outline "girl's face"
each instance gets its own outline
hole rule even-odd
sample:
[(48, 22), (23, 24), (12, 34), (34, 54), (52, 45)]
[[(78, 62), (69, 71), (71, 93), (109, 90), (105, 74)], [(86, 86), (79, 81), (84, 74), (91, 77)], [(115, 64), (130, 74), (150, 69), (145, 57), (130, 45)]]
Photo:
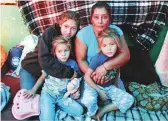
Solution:
[(116, 41), (109, 37), (106, 38), (105, 37), (102, 41), (100, 49), (101, 49), (102, 53), (108, 57), (113, 57), (117, 51), (117, 43), (115, 42)]
[(64, 22), (64, 23), (60, 25), (61, 29), (61, 32), (64, 37), (66, 37), (70, 38), (74, 36), (76, 34), (77, 30), (77, 25), (75, 21), (76, 20), (70, 19), (68, 19), (68, 20)]
[(99, 33), (103, 31), (103, 30), (107, 28), (110, 22), (110, 19), (109, 14), (108, 14), (106, 9), (104, 8), (95, 8), (91, 19), (92, 24), (94, 28), (95, 32)]
[(58, 59), (62, 62), (66, 62), (68, 59), (70, 55), (70, 50), (68, 46), (64, 43), (59, 43), (61, 44), (58, 44), (55, 50), (55, 54)]

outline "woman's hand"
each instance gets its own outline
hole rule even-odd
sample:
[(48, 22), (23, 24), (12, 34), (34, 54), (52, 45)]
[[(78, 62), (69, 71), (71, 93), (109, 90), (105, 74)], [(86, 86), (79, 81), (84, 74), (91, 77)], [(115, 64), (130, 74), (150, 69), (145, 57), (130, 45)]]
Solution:
[(100, 91), (98, 91), (99, 97), (100, 95), (101, 100), (105, 100), (104, 101), (108, 99), (107, 95), (107, 91), (106, 93), (105, 91), (100, 89)]
[(104, 81), (104, 78), (107, 73), (107, 71), (102, 64), (101, 66), (97, 67), (95, 71), (92, 73), (91, 78), (98, 84), (103, 84), (108, 81)]
[(25, 99), (27, 99), (34, 98), (36, 93), (36, 90), (35, 92), (32, 88), (31, 90), (25, 91), (23, 95)]

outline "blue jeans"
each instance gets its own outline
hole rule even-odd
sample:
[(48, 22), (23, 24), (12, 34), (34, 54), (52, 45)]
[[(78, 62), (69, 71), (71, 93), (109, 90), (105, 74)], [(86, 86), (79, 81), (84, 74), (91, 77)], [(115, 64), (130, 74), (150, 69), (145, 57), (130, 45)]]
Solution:
[(35, 84), (37, 80), (37, 78), (36, 78), (29, 73), (29, 72), (22, 68), (21, 67), (20, 74), (20, 87), (21, 89), (25, 89), (29, 90), (32, 89), (32, 88)]
[[(104, 90), (109, 93), (108, 96), (108, 97), (112, 102), (118, 106), (119, 110), (123, 113), (125, 113), (125, 111), (129, 108), (130, 108), (134, 101), (134, 100), (133, 96), (126, 92), (125, 88), (121, 79), (119, 78), (118, 77), (117, 86), (117, 87), (113, 85), (112, 85), (108, 87), (103, 87), (105, 88), (98, 86), (103, 90)], [(98, 107), (97, 103), (98, 95), (97, 91), (89, 86), (85, 81), (84, 79), (81, 84), (81, 87), (79, 88), (82, 88), (81, 92), (81, 96), (79, 100), (78, 98), (78, 102), (82, 105), (86, 107), (87, 107), (88, 111), (87, 114), (88, 116), (92, 116), (95, 115), (96, 111), (97, 111)]]
[[(113, 85), (111, 85), (107, 87), (102, 87), (98, 85), (98, 86), (100, 89), (105, 91), (106, 93), (107, 91), (107, 98), (111, 100), (113, 104), (116, 104), (119, 109), (122, 113), (124, 113), (131, 107), (134, 102), (134, 100), (133, 96), (128, 93), (127, 92), (120, 89)], [(80, 101), (87, 107), (88, 111), (87, 114), (88, 116), (92, 116), (95, 115), (95, 114), (98, 109), (97, 101), (98, 97), (98, 94), (96, 90), (92, 88), (85, 82), (84, 88), (85, 88), (82, 100)]]
[[(80, 84), (80, 98), (76, 101), (79, 103), (83, 106), (85, 106), (81, 100), (83, 99), (83, 96), (85, 88), (84, 85), (85, 85), (85, 81), (82, 77), (82, 80)], [(123, 82), (119, 77), (116, 84), (118, 88), (124, 91), (126, 91), (125, 87), (124, 86)], [(106, 102), (105, 101), (105, 103), (106, 103)]]
[[(81, 115), (82, 115), (83, 111), (83, 107), (78, 103), (74, 100), (70, 98), (63, 98), (63, 94), (61, 95), (55, 95), (55, 94), (51, 92), (49, 93), (46, 89), (45, 91), (44, 87), (41, 93), (40, 102), (40, 121), (55, 121), (56, 111), (57, 109), (58, 111), (58, 108), (69, 114), (73, 116), (77, 116), (77, 117)], [(65, 103), (68, 102), (70, 103)]]

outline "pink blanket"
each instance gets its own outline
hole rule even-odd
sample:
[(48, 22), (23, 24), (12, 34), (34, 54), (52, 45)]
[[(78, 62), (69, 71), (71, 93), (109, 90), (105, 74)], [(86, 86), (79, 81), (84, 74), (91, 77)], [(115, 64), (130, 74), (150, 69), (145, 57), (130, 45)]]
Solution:
[(168, 31), (162, 47), (160, 53), (156, 62), (155, 65), (156, 72), (157, 72), (160, 78), (160, 80), (162, 84), (163, 85), (168, 87)]

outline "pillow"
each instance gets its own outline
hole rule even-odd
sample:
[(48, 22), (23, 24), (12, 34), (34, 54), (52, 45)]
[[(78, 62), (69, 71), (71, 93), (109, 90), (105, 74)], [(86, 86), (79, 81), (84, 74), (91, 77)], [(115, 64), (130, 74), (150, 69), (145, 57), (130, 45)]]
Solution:
[(10, 69), (13, 71), (16, 71), (14, 70), (18, 67), (20, 60), (20, 56), (21, 58), (23, 48), (22, 47), (18, 47), (17, 46), (13, 47), (10, 49), (8, 58), (9, 68)]

